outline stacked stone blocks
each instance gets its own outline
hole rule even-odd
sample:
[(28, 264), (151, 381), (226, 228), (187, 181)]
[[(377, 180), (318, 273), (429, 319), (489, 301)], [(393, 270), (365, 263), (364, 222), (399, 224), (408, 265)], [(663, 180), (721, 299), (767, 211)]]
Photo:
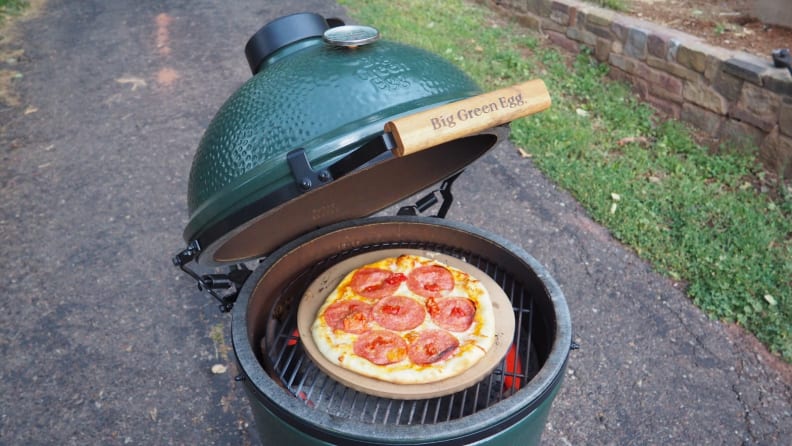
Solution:
[(582, 45), (590, 48), (597, 59), (611, 66), (611, 77), (630, 83), (645, 101), (670, 117), (684, 121), (698, 128), (715, 141), (732, 142), (741, 147), (746, 140), (759, 148), (759, 157), (769, 169), (782, 173), (787, 178), (792, 177), (792, 77), (787, 69), (774, 67), (770, 55), (763, 57), (710, 45), (695, 36), (575, 0), (489, 0), (490, 5), (513, 15), (523, 24), (543, 32), (554, 45), (573, 52), (579, 51)]

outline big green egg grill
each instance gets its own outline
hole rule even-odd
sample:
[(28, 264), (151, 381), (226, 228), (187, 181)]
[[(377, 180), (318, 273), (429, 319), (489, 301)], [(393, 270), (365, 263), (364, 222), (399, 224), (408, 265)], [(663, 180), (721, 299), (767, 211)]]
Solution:
[[(245, 51), (253, 76), (225, 102), (207, 128), (193, 160), (188, 187), (189, 220), (183, 233), (187, 246), (172, 260), (232, 314), (231, 333), (234, 351), (262, 443), (276, 445), (537, 445), (553, 400), (560, 386), (571, 344), (571, 322), (564, 296), (545, 268), (519, 246), (476, 227), (443, 219), (452, 201), (451, 186), (465, 167), (492, 149), (509, 134), (508, 122), (549, 107), (550, 98), (541, 80), (483, 94), (474, 81), (446, 60), (417, 48), (379, 38), (379, 31), (308, 13), (285, 16), (266, 24), (248, 41)], [(456, 257), (482, 270), (502, 288), (512, 304), (516, 327), (510, 350), (489, 375), (454, 393), (426, 398), (406, 399), (377, 396), (345, 386), (314, 364), (303, 348), (297, 328), (297, 308), (306, 289), (322, 272), (355, 255), (388, 249), (420, 249)], [(391, 217), (371, 215), (426, 190), (430, 191)], [(435, 216), (424, 216), (434, 207), (440, 207)]]

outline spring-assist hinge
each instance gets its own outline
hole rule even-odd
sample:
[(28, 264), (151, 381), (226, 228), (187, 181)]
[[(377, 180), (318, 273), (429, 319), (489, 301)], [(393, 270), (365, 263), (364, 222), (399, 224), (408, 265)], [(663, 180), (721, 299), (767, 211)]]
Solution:
[(232, 265), (227, 273), (221, 274), (200, 274), (190, 267), (189, 264), (194, 262), (201, 250), (200, 245), (196, 239), (188, 244), (186, 248), (172, 258), (173, 263), (183, 271), (196, 280), (198, 289), (206, 292), (219, 302), (219, 308), (221, 312), (229, 312), (232, 308), (238, 296), (239, 291), (251, 272), (244, 264)]
[[(435, 217), (444, 219), (453, 202), (453, 197), (451, 188), (455, 180), (461, 175), (461, 171), (444, 180), (438, 189), (434, 190), (420, 199), (413, 205), (401, 207), (398, 211), (396, 215), (405, 215), (414, 216), (424, 212), (436, 204), (442, 199), (440, 207)], [(439, 200), (437, 194), (441, 195)]]

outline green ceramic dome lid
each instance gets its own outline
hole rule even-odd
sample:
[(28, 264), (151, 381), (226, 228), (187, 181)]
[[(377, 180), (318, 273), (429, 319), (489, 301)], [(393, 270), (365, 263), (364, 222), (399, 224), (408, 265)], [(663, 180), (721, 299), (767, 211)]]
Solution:
[[(429, 52), (395, 42), (374, 39), (361, 45), (339, 46), (317, 35), (316, 19), (312, 17), (313, 27), (305, 38), (297, 38), (270, 52), (261, 60), (250, 62), (259, 71), (225, 102), (207, 128), (194, 157), (188, 185), (189, 221), (184, 232), (185, 240), (200, 245), (199, 262), (207, 264), (236, 263), (265, 255), (279, 246), (308, 231), (342, 220), (370, 215), (456, 173), (490, 149), (508, 131), (500, 127), (403, 158), (392, 157), (388, 152), (349, 169), (359, 147), (383, 134), (384, 125), (392, 119), (446, 103), (474, 96), (480, 92), (476, 83), (449, 62)], [(305, 169), (314, 174), (310, 185), (301, 184), (296, 170)], [(344, 169), (336, 168), (342, 160), (348, 164)]]

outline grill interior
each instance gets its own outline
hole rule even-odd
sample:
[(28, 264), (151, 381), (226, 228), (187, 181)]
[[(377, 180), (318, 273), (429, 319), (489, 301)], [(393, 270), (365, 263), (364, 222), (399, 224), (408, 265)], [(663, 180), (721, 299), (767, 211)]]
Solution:
[[(470, 251), (441, 244), (420, 242), (395, 242), (391, 243), (376, 243), (345, 250), (329, 256), (302, 270), (280, 290), (268, 314), (260, 345), (260, 361), (269, 375), (309, 408), (322, 411), (337, 417), (367, 423), (387, 425), (421, 425), (441, 423), (465, 417), (492, 406), (510, 397), (533, 378), (547, 359), (549, 347), (544, 330), (534, 326), (534, 300), (528, 286), (494, 262)], [(497, 366), (489, 376), (467, 389), (441, 397), (418, 400), (399, 400), (372, 396), (350, 388), (334, 380), (318, 368), (306, 354), (296, 332), (299, 300), (310, 283), (326, 269), (347, 258), (370, 251), (395, 248), (431, 250), (459, 258), (487, 273), (506, 293), (512, 303), (516, 325), (513, 346), (519, 359), (519, 366), (510, 365), (511, 352)]]

